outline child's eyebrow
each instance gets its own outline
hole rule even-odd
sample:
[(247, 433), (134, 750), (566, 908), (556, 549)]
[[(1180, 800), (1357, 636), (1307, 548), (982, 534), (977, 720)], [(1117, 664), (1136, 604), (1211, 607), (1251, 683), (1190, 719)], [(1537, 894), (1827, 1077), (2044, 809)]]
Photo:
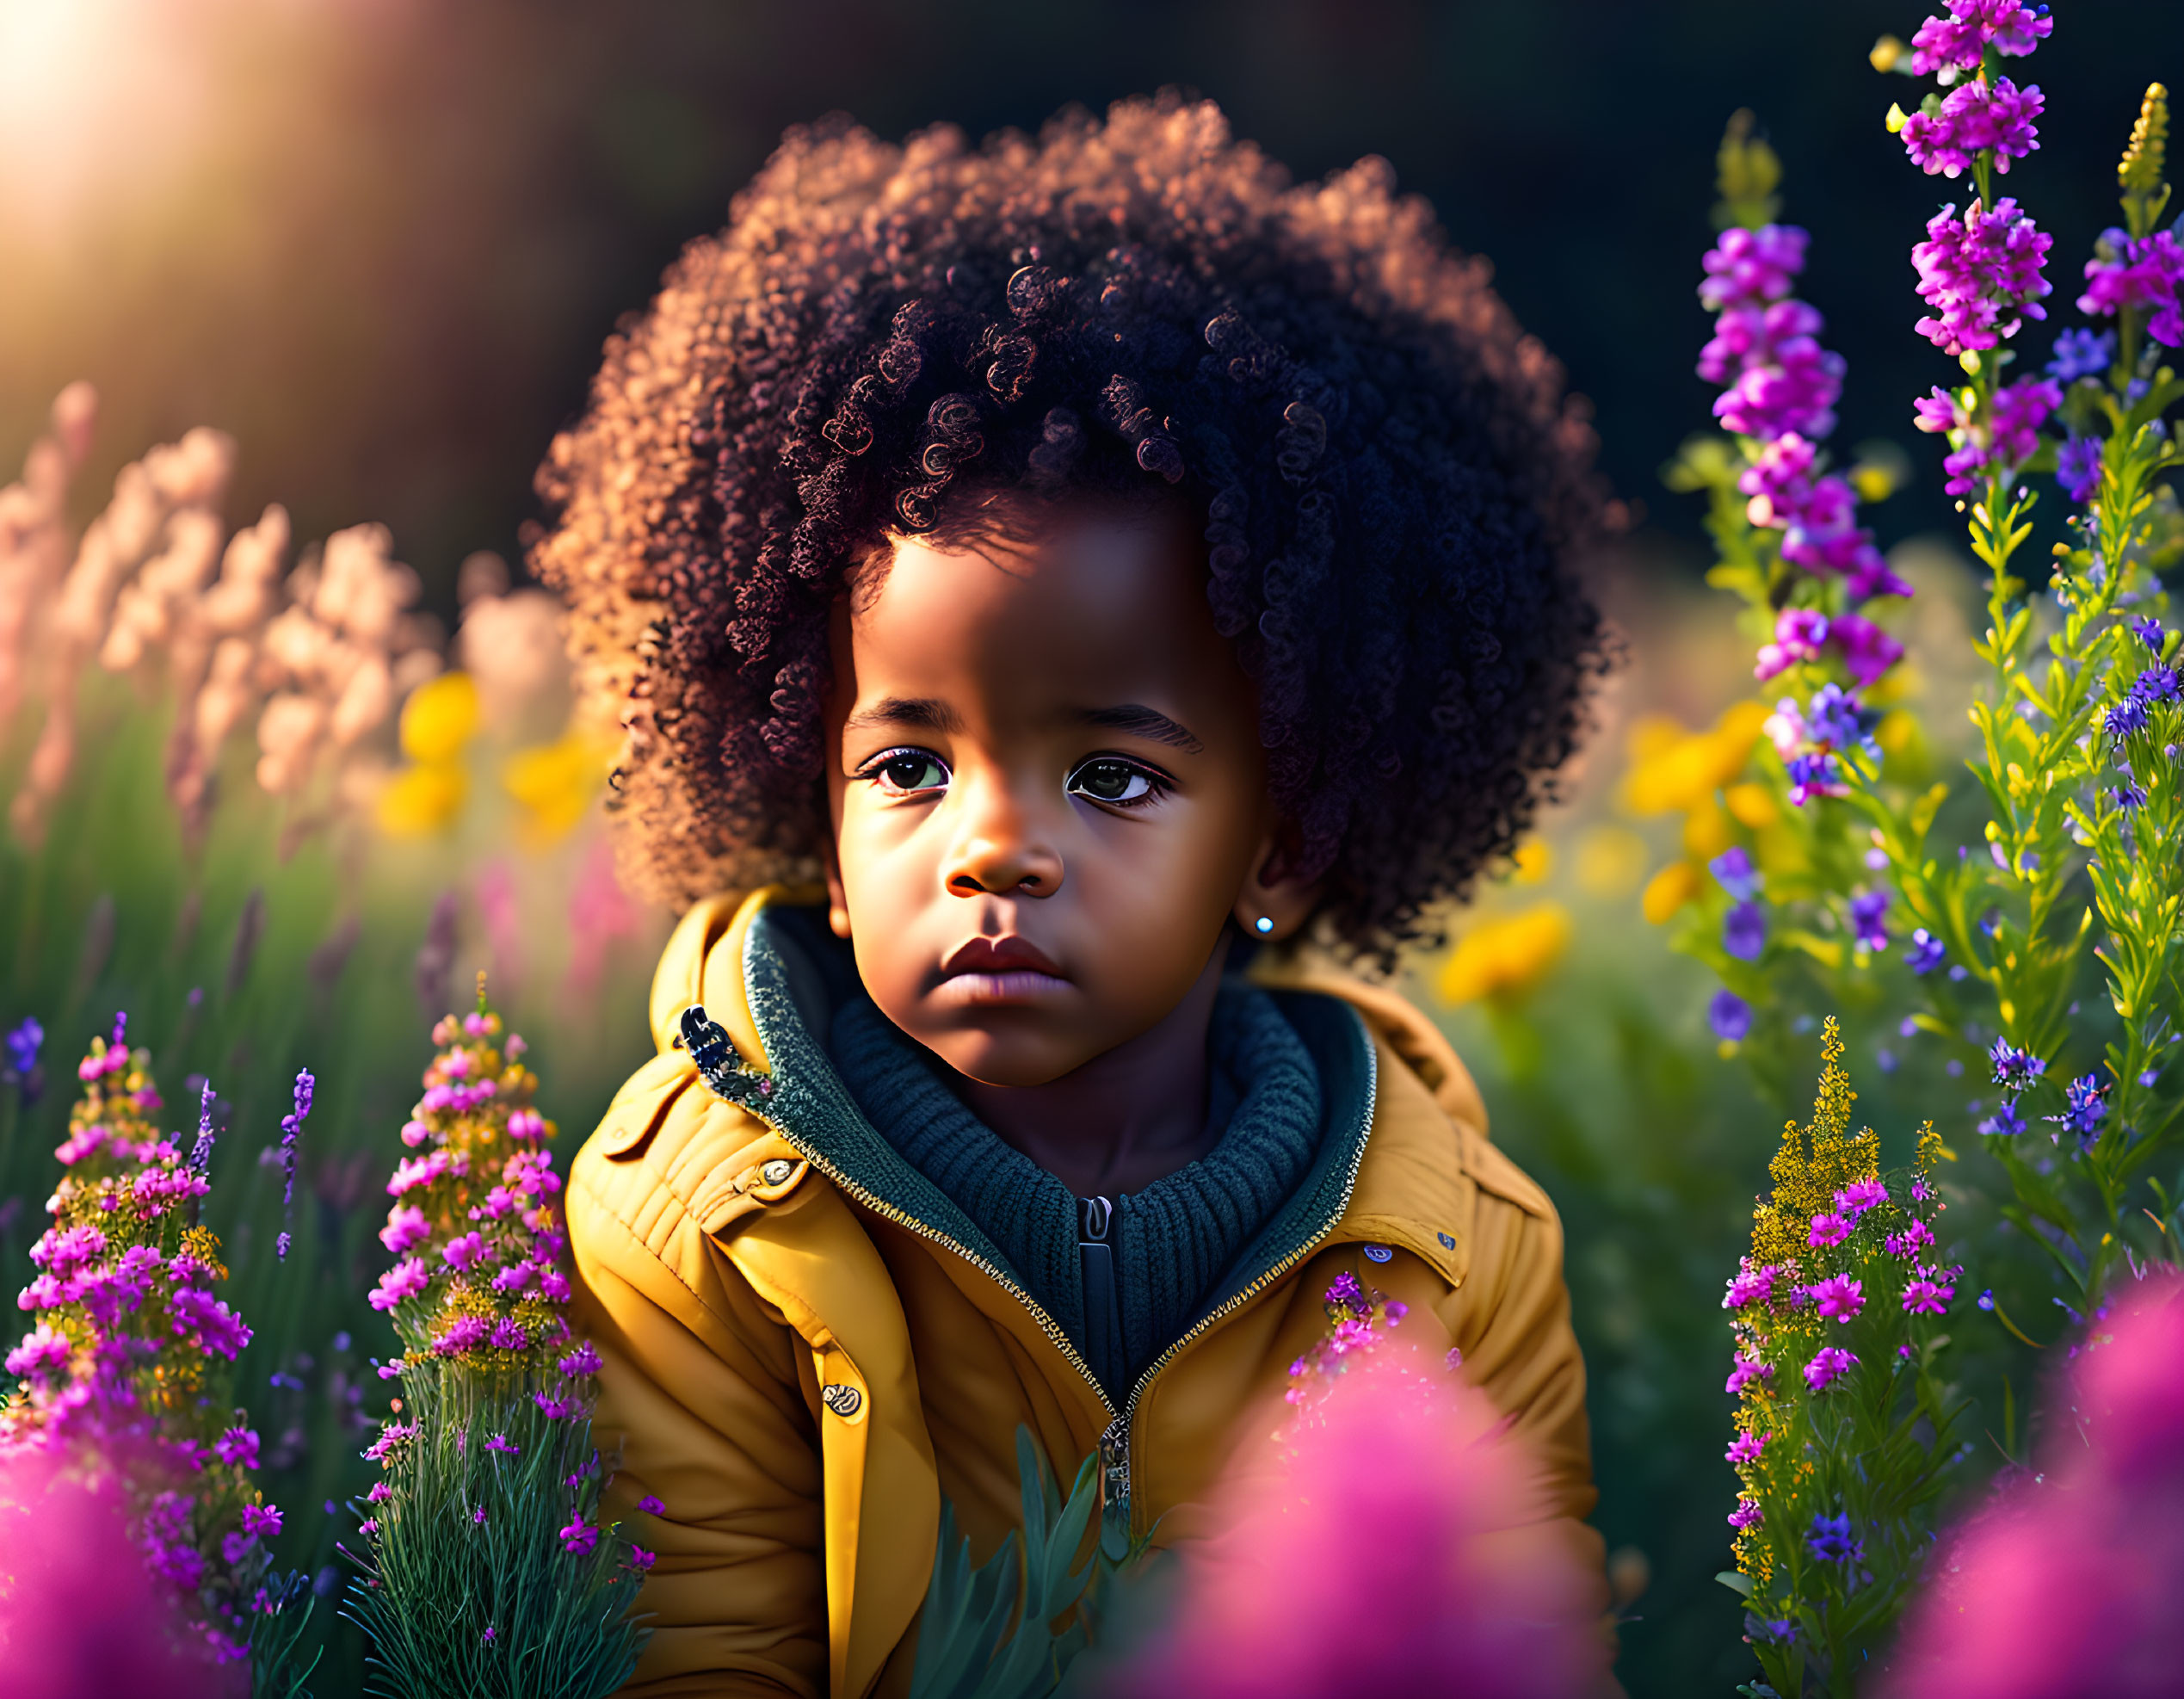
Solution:
[(1194, 754), (1203, 752), (1203, 743), (1184, 726), (1150, 707), (1134, 703), (1107, 707), (1082, 710), (1080, 717), (1084, 724), (1122, 732)]
[(938, 699), (889, 697), (852, 714), (844, 722), (845, 732), (880, 727), (909, 728), (947, 732), (960, 731), (962, 718), (949, 704)]

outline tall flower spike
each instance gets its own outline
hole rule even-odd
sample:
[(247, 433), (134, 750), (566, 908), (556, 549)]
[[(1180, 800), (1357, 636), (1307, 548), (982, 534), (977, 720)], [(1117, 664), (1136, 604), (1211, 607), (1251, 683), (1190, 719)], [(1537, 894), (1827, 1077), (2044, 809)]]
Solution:
[(215, 1099), (214, 1088), (207, 1078), (202, 1084), (201, 1094), (201, 1117), (197, 1133), (189, 1159), (189, 1170), (201, 1177), (207, 1176), (215, 1139), (213, 1125), (213, 1109)]
[(2166, 134), (2168, 127), (2167, 90), (2157, 82), (2150, 84), (2119, 168), (2119, 182), (2134, 235), (2146, 235), (2167, 206), (2170, 189), (2164, 180)]
[(299, 1134), (312, 1109), (315, 1084), (312, 1072), (299, 1070), (295, 1080), (293, 1113), (282, 1120), (281, 1154), (284, 1183), (283, 1198), (284, 1226), (276, 1240), (276, 1260), (284, 1260), (293, 1241), (288, 1227), (293, 1219), (293, 1194)]

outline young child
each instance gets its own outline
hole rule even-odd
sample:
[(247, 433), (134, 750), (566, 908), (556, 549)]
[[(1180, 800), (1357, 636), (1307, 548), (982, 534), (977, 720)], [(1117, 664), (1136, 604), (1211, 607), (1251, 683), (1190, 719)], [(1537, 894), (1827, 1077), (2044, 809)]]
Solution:
[(1168, 1545), (1202, 1532), (1206, 1491), (1232, 1456), (1266, 1443), (1290, 1364), (1328, 1331), (1323, 1294), (1339, 1272), (1409, 1306), (1409, 1333), (1486, 1391), (1540, 1461), (1564, 1542), (1597, 1566), (1582, 1387), (1549, 1200), (1490, 1144), (1471, 1080), (1428, 1021), (1337, 962), (1384, 967), (1527, 827), (1544, 777), (1571, 752), (1601, 632), (1566, 562), (1602, 516), (1586, 427), (1548, 359), (1377, 160), (1300, 188), (1205, 105), (1165, 96), (971, 146), (946, 129), (891, 148), (841, 121), (792, 133), (715, 238), (692, 244), (651, 309), (612, 342), (584, 420), (556, 441), (540, 485), (560, 514), (534, 562), (567, 596), (585, 681), (628, 734), (614, 785), (627, 874), (689, 911), (659, 965), (650, 1013), (660, 1053), (627, 1084), (573, 1165), (566, 1201), (584, 1328), (606, 1357), (599, 1426), (658, 1556), (640, 1603), (657, 1628), (631, 1693), (861, 1695), (906, 1691), (944, 1498), (983, 1561), (1020, 1517), (1015, 1433), (1027, 1426), (1064, 1482), (1096, 1450), (1109, 1515)]

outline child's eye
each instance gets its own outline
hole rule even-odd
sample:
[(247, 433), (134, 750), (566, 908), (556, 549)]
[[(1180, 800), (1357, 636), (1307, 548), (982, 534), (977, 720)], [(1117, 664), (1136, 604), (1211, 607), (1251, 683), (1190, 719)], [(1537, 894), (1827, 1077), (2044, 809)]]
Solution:
[(885, 791), (892, 794), (907, 795), (945, 790), (951, 778), (946, 764), (930, 751), (911, 749), (888, 751), (864, 764), (855, 776), (875, 782)]
[(1070, 774), (1064, 786), (1067, 792), (1111, 806), (1132, 806), (1152, 800), (1170, 788), (1165, 777), (1132, 762), (1112, 757), (1095, 757), (1083, 763)]

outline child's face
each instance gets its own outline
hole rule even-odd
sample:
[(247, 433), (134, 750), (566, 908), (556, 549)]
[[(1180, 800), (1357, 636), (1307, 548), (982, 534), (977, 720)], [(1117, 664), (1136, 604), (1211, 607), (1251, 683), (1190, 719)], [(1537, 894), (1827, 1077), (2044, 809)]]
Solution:
[(1285, 932), (1301, 917), (1301, 894), (1262, 885), (1274, 837), (1253, 690), (1214, 625), (1205, 594), (1202, 544), (1181, 511), (1132, 514), (1089, 504), (1064, 510), (1029, 542), (898, 543), (878, 586), (836, 606), (827, 725), (836, 868), (830, 879), (833, 928), (853, 941), (861, 981), (885, 1015), (960, 1073), (996, 1086), (1041, 1085), (1155, 1027), (1201, 981), (1231, 913), (1246, 927), (1269, 911)]

